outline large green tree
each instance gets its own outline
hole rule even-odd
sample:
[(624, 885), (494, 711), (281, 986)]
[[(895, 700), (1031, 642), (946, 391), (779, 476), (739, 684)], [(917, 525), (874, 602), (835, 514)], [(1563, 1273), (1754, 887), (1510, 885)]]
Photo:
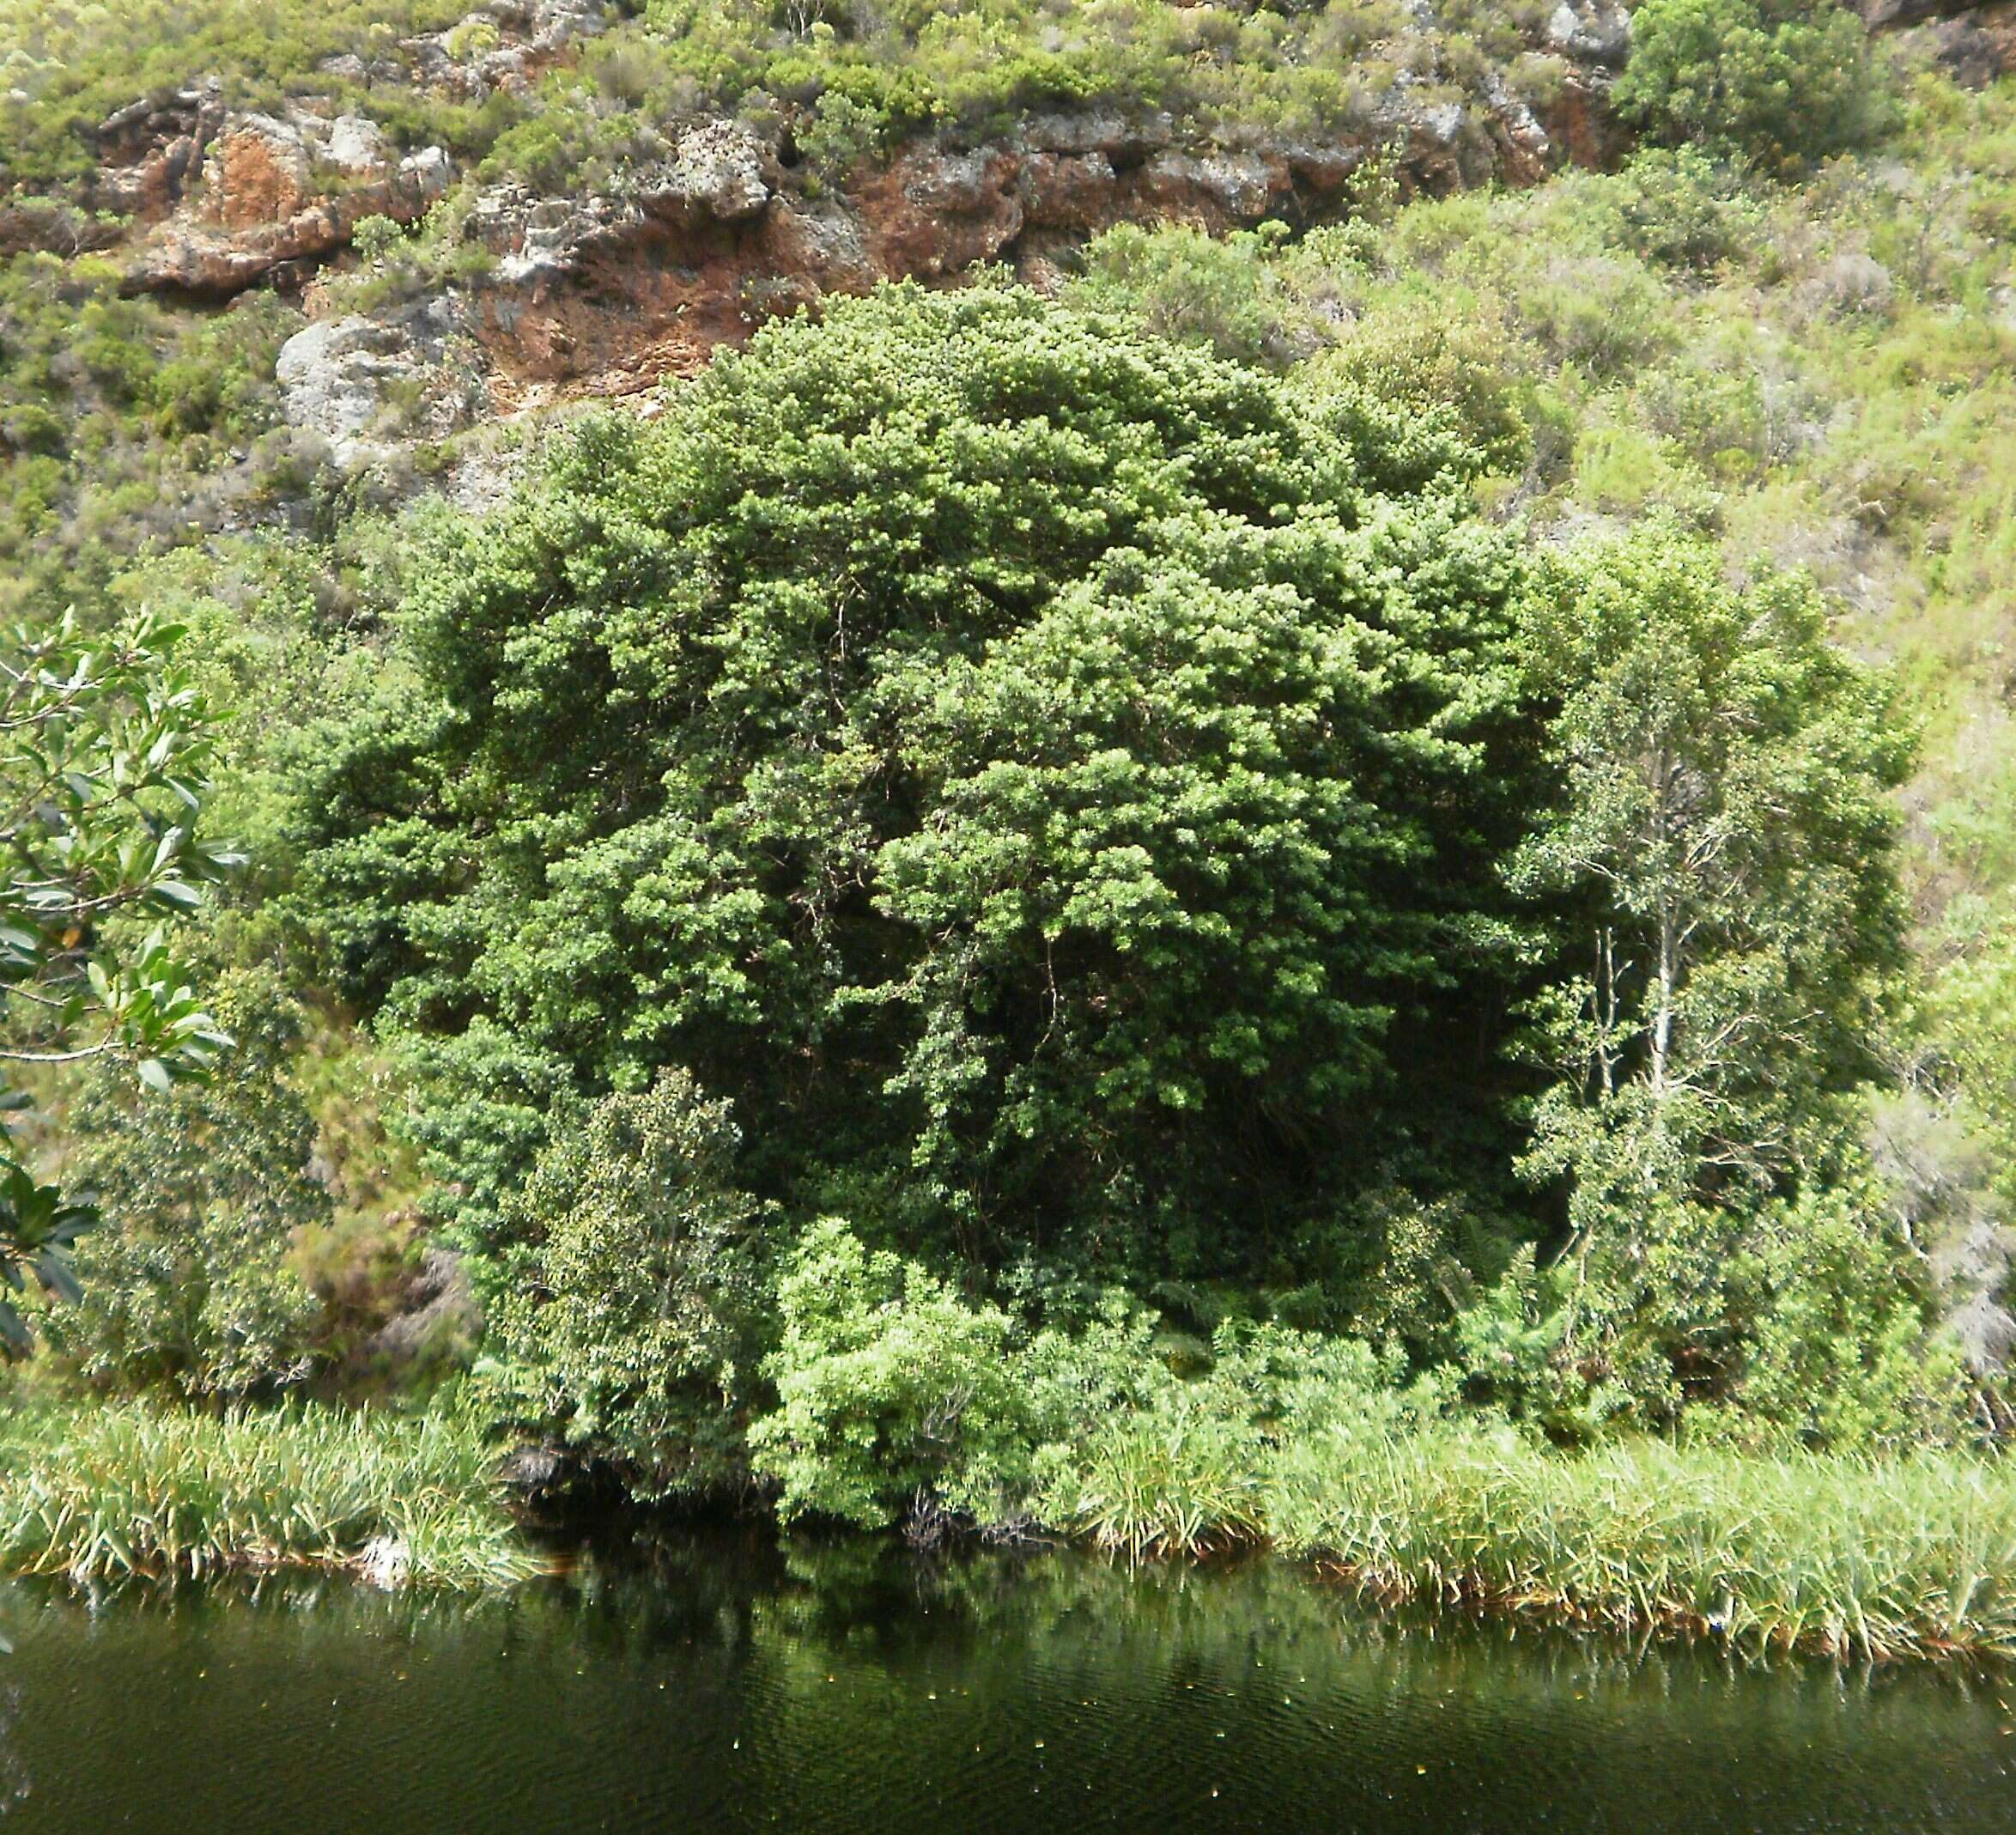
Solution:
[[(987, 1252), (1008, 1242), (1211, 1267), (1293, 1244), (1398, 1149), (1426, 1093), (1480, 1084), (1513, 942), (1492, 864), (1518, 819), (1520, 727), (1505, 638), (1515, 556), (1442, 477), (1400, 498), (1373, 489), (1374, 459), (1269, 378), (1006, 289), (938, 295), (898, 288), (763, 333), (692, 386), (657, 428), (594, 423), (501, 513), (454, 528), (423, 563), (391, 655), (366, 703), (312, 738), (301, 783), (313, 882), (343, 971), (464, 1073), (435, 1112), (475, 1116), (462, 1144), (526, 1145), (497, 1066), (529, 1091), (558, 1067), (574, 1088), (637, 1087), (673, 1063), (736, 1105), (752, 1189)], [(453, 1169), (469, 1190), (495, 1176), (473, 1163)]]
[(1899, 818), (1892, 795), (1909, 771), (1914, 736), (1887, 680), (1830, 641), (1821, 597), (1804, 576), (1767, 573), (1741, 590), (1727, 583), (1713, 545), (1656, 527), (1628, 540), (1541, 560), (1527, 595), (1521, 647), (1536, 694), (1551, 704), (1550, 752), (1562, 790), (1510, 860), (1521, 889), (1567, 894), (1581, 908), (1570, 927), (1581, 962), (1547, 1001), (1572, 1072), (1541, 1107), (1541, 1138), (1565, 1153), (1588, 1115), (1630, 1141), (1628, 1185), (1679, 1194), (1743, 1182), (1766, 1188), (1800, 1153), (1801, 1126), (1825, 1114), (1827, 1098), (1872, 1076), (1882, 1005), (1901, 962), (1904, 915), (1894, 854)]
[[(1572, 1271), (1563, 1349), (1620, 1372), (1642, 1394), (1734, 1382), (1755, 1318), (1797, 1272), (1800, 1232), (1825, 1223), (1802, 1193), (1855, 1187), (1853, 1095), (1877, 1077), (1885, 1007), (1901, 982), (1904, 913), (1896, 866), (1897, 790), (1910, 768), (1914, 737), (1888, 679), (1830, 642), (1821, 596), (1804, 576), (1765, 572), (1743, 587), (1728, 583), (1713, 545), (1656, 526), (1630, 538), (1540, 558), (1525, 598), (1521, 646), (1530, 683), (1549, 716), (1550, 756), (1559, 787), (1509, 864), (1521, 890), (1561, 902), (1566, 971), (1535, 1003), (1536, 1030), (1559, 1074), (1538, 1103), (1528, 1170), (1567, 1191)], [(1906, 1278), (1892, 1249), (1871, 1240), (1863, 1258), (1901, 1285)], [(1865, 1234), (1883, 1235), (1882, 1207), (1868, 1203)], [(1892, 1325), (1881, 1308), (1864, 1325)]]

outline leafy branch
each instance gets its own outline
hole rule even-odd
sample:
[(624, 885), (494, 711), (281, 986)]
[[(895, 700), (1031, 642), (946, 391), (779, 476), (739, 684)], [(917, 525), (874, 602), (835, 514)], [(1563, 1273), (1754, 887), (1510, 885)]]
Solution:
[[(171, 927), (202, 906), (207, 888), (240, 863), (240, 855), (199, 835), (218, 720), (173, 652), (184, 631), (144, 613), (117, 635), (87, 639), (69, 616), (51, 629), (17, 629), (0, 649), (0, 1064), (55, 1066), (111, 1057), (130, 1064), (143, 1087), (158, 1091), (203, 1074), (232, 1042), (209, 1014), (171, 943)], [(31, 1279), (55, 1298), (72, 1299), (77, 1291), (68, 1256), (76, 1236), (98, 1219), (91, 1200), (38, 1181), (0, 1119), (0, 1282), (18, 1295)], [(0, 1349), (19, 1352), (29, 1341), (19, 1311), (0, 1291)], [(0, 1116), (32, 1106), (28, 1095), (0, 1081)], [(158, 921), (135, 943), (128, 914), (154, 914)]]

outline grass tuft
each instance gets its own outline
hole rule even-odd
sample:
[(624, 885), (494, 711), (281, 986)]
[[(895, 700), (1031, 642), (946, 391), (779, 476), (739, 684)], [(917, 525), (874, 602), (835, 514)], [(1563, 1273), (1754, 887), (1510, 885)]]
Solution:
[(1746, 1651), (1800, 1650), (1855, 1659), (1961, 1655), (2016, 1660), (2016, 1467), (1948, 1453), (1891, 1460), (1794, 1453), (1770, 1458), (1643, 1439), (1570, 1455), (1515, 1437), (1461, 1424), (1213, 1440), (1151, 1416), (1116, 1425), (1085, 1446), (1061, 1525), (1130, 1557), (1263, 1542), (1316, 1563), (1378, 1601), (1487, 1608), (1582, 1625), (1716, 1638)]
[(504, 1584), (534, 1572), (538, 1564), (511, 1528), (492, 1471), (492, 1449), (475, 1430), (446, 1418), (413, 1419), (316, 1407), (208, 1415), (122, 1404), (70, 1412), (31, 1412), (0, 1417), (0, 1570), (87, 1578), (202, 1577), (249, 1569), (322, 1566), (455, 1586)]

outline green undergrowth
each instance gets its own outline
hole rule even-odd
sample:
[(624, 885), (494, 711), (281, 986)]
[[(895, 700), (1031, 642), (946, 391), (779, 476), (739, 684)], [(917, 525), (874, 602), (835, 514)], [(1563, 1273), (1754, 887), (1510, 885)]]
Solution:
[(481, 1432), (446, 1415), (416, 1418), (320, 1407), (202, 1414), (128, 1403), (70, 1410), (33, 1409), (0, 1416), (0, 1570), (90, 1579), (205, 1577), (234, 1571), (306, 1568), (376, 1571), (425, 1583), (470, 1586), (506, 1583), (528, 1576), (538, 1565), (512, 1529), (493, 1476), (494, 1449)]
[(439, 82), (420, 35), (444, 33), (440, 49), (466, 68), (522, 36), (452, 0), (401, 0), (392, 5), (229, 0), (200, 9), (139, 0), (110, 28), (110, 9), (87, 0), (0, 0), (0, 190), (59, 193), (90, 176), (97, 124), (133, 100), (216, 78), (229, 106), (278, 111), (305, 98), (372, 115), (402, 145), (434, 142), (537, 184), (596, 183), (660, 148), (665, 129), (700, 112), (791, 124), (813, 171), (834, 175), (904, 138), (942, 127), (967, 134), (1005, 130), (1030, 110), (1098, 106), (1166, 111), (1190, 125), (1375, 132), (1403, 88), (1423, 103), (1482, 103), (1501, 85), (1543, 106), (1568, 79), (1569, 63), (1546, 46), (1542, 0), (1496, 7), (1450, 0), (1431, 13), (1386, 0), (1326, 0), (1290, 8), (1196, 8), (1172, 0), (977, 0), (953, 8), (917, 0), (660, 0), (610, 6), (601, 25), (550, 64), (530, 90), (485, 84), (477, 100)]
[[(341, 54), (382, 58), (404, 37), (450, 26), (464, 11), (460, 0), (343, 0), (255, 5), (249, 0), (216, 0), (197, 8), (164, 0), (122, 0), (117, 9), (89, 0), (4, 0), (0, 8), (0, 173), (21, 186), (56, 185), (88, 175), (95, 161), (91, 130), (106, 117), (142, 96), (167, 93), (215, 77), (228, 106), (273, 110), (305, 86), (343, 90), (318, 66)], [(444, 101), (434, 104), (445, 126), (472, 112)]]
[[(1478, 1401), (1479, 1370), (1442, 1364), (1408, 1381), (1396, 1355), (1351, 1339), (1232, 1320), (1215, 1332), (1201, 1372), (1171, 1368), (1165, 1329), (1116, 1301), (1077, 1332), (1023, 1335), (1000, 1310), (971, 1307), (915, 1267), (905, 1273), (827, 1224), (780, 1286), (784, 1343), (767, 1364), (780, 1404), (749, 1433), (755, 1470), (773, 1483), (781, 1521), (827, 1517), (871, 1528), (902, 1520), (914, 1538), (931, 1540), (962, 1522), (999, 1538), (1060, 1534), (1135, 1560), (1264, 1546), (1315, 1561), (1381, 1602), (1481, 1608), (1642, 1635), (1714, 1636), (1751, 1653), (1794, 1650), (1858, 1660), (1955, 1654), (2016, 1658), (2016, 1467), (1983, 1457), (1964, 1437), (1927, 1441), (1954, 1413), (1935, 1395), (1895, 1388), (1858, 1433), (1830, 1448), (1812, 1423), (1732, 1408), (1694, 1410), (1679, 1440), (1618, 1431), (1572, 1449)], [(1497, 1342), (1473, 1315), (1458, 1335), (1485, 1353)], [(1855, 1374), (1838, 1370), (1821, 1386), (1853, 1387)]]
[(46, 252), (0, 261), (0, 619), (52, 617), (71, 605), (94, 622), (108, 617), (117, 576), (137, 562), (191, 548), (207, 527), (266, 517), (309, 486), (309, 471), (278, 412), (274, 363), (300, 315), (271, 295), (254, 295), (227, 313), (185, 314), (155, 300), (122, 297), (118, 264), (98, 256), (64, 261)]

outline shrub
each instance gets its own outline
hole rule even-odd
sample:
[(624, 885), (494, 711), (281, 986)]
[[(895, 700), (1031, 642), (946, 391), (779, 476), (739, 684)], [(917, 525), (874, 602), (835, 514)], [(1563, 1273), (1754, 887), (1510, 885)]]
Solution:
[(1131, 1556), (1198, 1552), (1265, 1539), (1270, 1533), (1266, 1479), (1280, 1449), (1315, 1441), (1380, 1443), (1434, 1417), (1448, 1400), (1448, 1381), (1438, 1377), (1403, 1388), (1399, 1355), (1381, 1356), (1363, 1342), (1234, 1319), (1213, 1332), (1208, 1369), (1187, 1381), (1149, 1361), (1126, 1407), (1047, 1421), (1052, 1437), (1036, 1454), (1036, 1516)]
[(856, 165), (882, 149), (890, 128), (887, 118), (874, 109), (862, 106), (841, 90), (831, 89), (821, 95), (808, 122), (797, 131), (797, 147), (817, 176), (829, 182), (841, 181)]
[(1303, 380), (1320, 395), (1345, 395), (1367, 404), (1369, 411), (1439, 431), (1453, 450), (1475, 455), (1471, 463), (1498, 471), (1517, 471), (1530, 445), (1527, 427), (1514, 398), (1514, 357), (1503, 329), (1494, 315), (1478, 309), (1475, 302), (1435, 297), (1423, 289), (1384, 300), (1341, 331), (1334, 346), (1305, 367)]
[(1772, 18), (1750, 0), (1646, 0), (1634, 11), (1631, 58), (1612, 93), (1618, 113), (1668, 142), (1697, 142), (1772, 163), (1816, 160), (1867, 139), (1876, 121), (1881, 94), (1861, 21), (1846, 8), (1825, 3), (1807, 15)]
[(1535, 272), (1519, 276), (1515, 299), (1516, 311), (1554, 364), (1576, 368), (1600, 382), (1626, 375), (1674, 341), (1675, 324), (1670, 300), (1643, 263), (1628, 256), (1566, 254), (1553, 255)]
[(1844, 1178), (1839, 1187), (1770, 1207), (1753, 1222), (1727, 1274), (1731, 1330), (1743, 1348), (1733, 1401), (1743, 1418), (1734, 1430), (1761, 1437), (1776, 1431), (1812, 1446), (1901, 1451), (1958, 1437), (1968, 1417), (1969, 1386), (1958, 1340), (1934, 1329), (1930, 1270), (1903, 1237), (1884, 1191)]
[(1661, 265), (1703, 273), (1738, 258), (1763, 240), (1765, 211), (1743, 188), (1739, 172), (1703, 149), (1691, 145), (1673, 149), (1644, 148), (1635, 153), (1612, 183), (1611, 193), (1619, 216), (1620, 240), (1643, 258)]
[(289, 1259), (299, 1234), (330, 1219), (331, 1200), (310, 1174), (314, 1125), (288, 1079), (288, 1060), (301, 1033), (299, 1012), (270, 970), (235, 970), (218, 978), (216, 1012), (238, 1042), (207, 1082), (141, 1099), (111, 1072), (95, 1074), (70, 1104), (64, 1121), (73, 1142), (70, 1174), (97, 1194), (103, 1222), (82, 1237), (76, 1256), (84, 1291), (76, 1305), (50, 1309), (44, 1322), (50, 1346), (65, 1364), (94, 1387), (130, 1390), (161, 1385), (191, 1398), (230, 1398), (270, 1392), (306, 1381), (320, 1362), (319, 1307)]
[(742, 1411), (760, 1349), (753, 1334), (760, 1294), (753, 1238), (757, 1207), (732, 1184), (737, 1137), (726, 1103), (705, 1101), (688, 1074), (667, 1072), (647, 1094), (604, 1097), (545, 1149), (530, 1180), (506, 1207), (524, 1290), (501, 1297), (491, 1332), (495, 1389), (507, 1411), (616, 1466), (634, 1494), (649, 1498), (724, 1486), (738, 1472)]
[(1219, 239), (1190, 227), (1121, 224), (1100, 235), (1084, 251), (1083, 276), (1071, 289), (1071, 297), (1096, 310), (1126, 312), (1158, 336), (1208, 347), (1232, 360), (1283, 365), (1314, 345), (1309, 316), (1282, 285), (1274, 254), (1281, 244), (1278, 224)]
[(781, 1485), (777, 1508), (782, 1522), (817, 1514), (872, 1528), (887, 1522), (920, 1494), (990, 1522), (1009, 1514), (1026, 1490), (1035, 1426), (1031, 1394), (1011, 1355), (1015, 1323), (998, 1308), (969, 1305), (927, 1271), (887, 1251), (869, 1252), (840, 1219), (826, 1219), (806, 1232), (778, 1285), (782, 1343), (764, 1367), (776, 1388), (779, 1407), (751, 1426), (749, 1439), (753, 1467)]

